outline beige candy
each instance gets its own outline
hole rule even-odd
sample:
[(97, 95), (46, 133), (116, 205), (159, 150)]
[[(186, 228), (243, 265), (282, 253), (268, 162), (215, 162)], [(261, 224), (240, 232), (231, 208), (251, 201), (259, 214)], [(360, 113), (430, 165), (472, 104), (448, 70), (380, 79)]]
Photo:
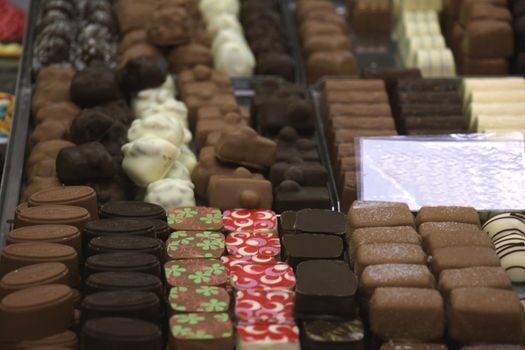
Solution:
[(473, 127), (473, 131), (480, 132), (487, 132), (487, 130), (508, 129), (508, 130), (523, 129), (525, 128), (525, 114), (521, 115), (478, 115)]
[(214, 56), (216, 69), (227, 72), (229, 76), (236, 77), (242, 77), (251, 76), (255, 67), (255, 57), (246, 43), (231, 41), (221, 45)]
[(191, 133), (176, 119), (172, 119), (162, 114), (155, 114), (134, 121), (128, 131), (128, 137), (129, 141), (134, 141), (146, 136), (153, 136), (161, 138), (170, 142), (174, 145), (178, 147), (185, 143), (191, 142)]
[(240, 5), (238, 0), (201, 0), (199, 3), (199, 9), (204, 18), (208, 21), (215, 16), (219, 15), (217, 14), (228, 13), (237, 16), (239, 15)]
[(445, 49), (446, 47), (445, 41), (442, 35), (437, 35), (431, 36), (417, 36), (408, 38), (401, 43), (401, 51), (404, 57), (405, 63), (409, 68), (415, 63), (417, 51), (421, 49)]
[(195, 154), (191, 151), (187, 145), (184, 145), (180, 147), (181, 154), (177, 160), (186, 167), (189, 171), (191, 173), (196, 166), (197, 164), (197, 160)]
[(190, 181), (178, 179), (163, 179), (152, 183), (148, 186), (145, 198), (145, 202), (153, 203), (161, 206), (167, 210), (170, 208), (178, 207), (195, 206), (194, 189), (194, 184)]
[(177, 161), (176, 161), (166, 176), (166, 178), (183, 180), (190, 181), (191, 181), (191, 174), (189, 170), (181, 162)]
[(470, 126), (472, 129), (477, 122), (477, 117), (480, 115), (525, 115), (525, 101), (520, 103), (473, 103), (469, 105), (468, 114), (470, 117)]
[(423, 77), (451, 77), (456, 76), (454, 59), (452, 53), (449, 49), (431, 49), (427, 50), (423, 49), (416, 52), (415, 66), (421, 70)]
[(470, 93), (470, 98), (467, 103), (512, 103), (521, 102), (525, 101), (525, 87), (524, 89), (506, 90), (493, 91), (475, 90)]
[(471, 78), (463, 79), (463, 88), (462, 86), (464, 100), (470, 101), (472, 92), (481, 90), (486, 91), (513, 90), (519, 89), (517, 90), (525, 89), (525, 82), (524, 78), (518, 77), (505, 77), (501, 78)]
[(227, 13), (223, 13), (217, 15), (213, 17), (208, 21), (206, 29), (209, 34), (214, 37), (221, 31), (226, 29), (235, 31), (239, 33), (243, 33), (242, 27), (237, 17), (231, 14)]

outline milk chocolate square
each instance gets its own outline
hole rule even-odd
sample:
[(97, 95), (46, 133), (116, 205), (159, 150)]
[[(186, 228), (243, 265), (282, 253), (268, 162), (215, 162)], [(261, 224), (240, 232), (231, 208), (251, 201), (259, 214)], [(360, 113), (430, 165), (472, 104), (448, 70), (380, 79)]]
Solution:
[(423, 341), (432, 341), (442, 339), (445, 329), (445, 316), (444, 303), (440, 293), (436, 290), (431, 289), (409, 288), (377, 288), (371, 299), (369, 306), (370, 325), (373, 333), (380, 338), (385, 339), (417, 339)]
[(517, 295), (514, 291), (489, 288), (477, 288), (460, 288), (451, 292), (447, 308), (448, 316), (448, 333), (452, 339), (461, 343), (504, 343), (517, 344), (523, 342), (524, 335), (524, 312)]
[(467, 246), (465, 247), (449, 247), (436, 249), (433, 253), (432, 258), (431, 265), (433, 273), (438, 276), (445, 270), (480, 266), (484, 266), (488, 267), (492, 266), (496, 267), (500, 266), (500, 262), (494, 248), (489, 247), (471, 246)]
[(355, 201), (352, 205), (349, 212), (349, 222), (352, 229), (364, 227), (400, 226), (411, 226), (415, 227), (414, 217), (405, 203), (370, 201)]
[(430, 256), (436, 249), (450, 247), (469, 246), (476, 246), (494, 248), (492, 241), (488, 235), (480, 230), (477, 232), (465, 232), (461, 234), (457, 234), (453, 232), (443, 232), (439, 234), (429, 236), (423, 240), (423, 247)]
[(474, 233), (479, 232), (479, 226), (471, 224), (458, 223), (454, 222), (426, 222), (428, 223), (423, 223), (417, 228), (422, 238), (425, 239), (432, 235), (438, 235), (444, 232), (455, 234), (461, 234), (465, 232), (469, 232)]
[(368, 265), (389, 264), (411, 264), (426, 265), (426, 255), (420, 245), (401, 243), (403, 244), (393, 243), (375, 243), (373, 244), (364, 244), (358, 247), (354, 263), (354, 269), (359, 277), (364, 270)]
[(512, 28), (509, 23), (503, 21), (489, 20), (471, 21), (466, 27), (465, 34), (462, 41), (462, 51), (470, 57), (479, 58), (490, 58), (507, 57), (513, 54), (513, 39)]
[(475, 209), (471, 207), (447, 206), (437, 206), (433, 207), (427, 206), (423, 206), (419, 211), (416, 217), (416, 225), (419, 227), (422, 223), (429, 222), (454, 222), (470, 224), (480, 226), (480, 220), (479, 215)]
[(357, 284), (357, 279), (346, 263), (342, 261), (330, 260), (318, 260), (314, 261), (305, 261), (299, 264), (297, 268), (297, 282), (296, 291), (295, 314), (296, 318), (305, 315), (336, 315), (348, 318), (354, 318), (357, 314), (357, 302), (356, 298)]
[(448, 298), (452, 291), (459, 288), (474, 287), (482, 287), (512, 290), (512, 285), (510, 280), (504, 269), (500, 267), (469, 267), (471, 268), (452, 269), (446, 270), (441, 273), (439, 277), (438, 288), (445, 298)]

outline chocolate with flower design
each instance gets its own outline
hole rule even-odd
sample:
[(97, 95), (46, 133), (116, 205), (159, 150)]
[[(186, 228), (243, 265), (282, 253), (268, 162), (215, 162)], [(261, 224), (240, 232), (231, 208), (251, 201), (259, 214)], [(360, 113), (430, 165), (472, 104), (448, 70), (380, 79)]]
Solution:
[(210, 231), (178, 231), (171, 233), (166, 245), (167, 256), (172, 259), (212, 258), (219, 258), (223, 255), (225, 248), (225, 242), (224, 235), (221, 233)]
[(229, 307), (230, 298), (227, 292), (224, 288), (213, 286), (179, 286), (171, 288), (169, 295), (169, 302), (170, 310), (176, 313), (209, 312), (227, 312)]
[(179, 207), (168, 209), (167, 216), (168, 223), (171, 229), (175, 230), (198, 231), (202, 231), (206, 230), (213, 231), (219, 231), (223, 228), (221, 212), (219, 209), (211, 207)]
[(225, 285), (228, 279), (225, 267), (219, 259), (187, 259), (183, 260), (175, 260), (167, 262), (164, 266), (166, 281), (171, 287), (193, 285), (220, 286)]
[(232, 350), (234, 349), (232, 324), (227, 313), (191, 313), (187, 314), (178, 314), (171, 317), (169, 322), (170, 330), (170, 349), (210, 349)]

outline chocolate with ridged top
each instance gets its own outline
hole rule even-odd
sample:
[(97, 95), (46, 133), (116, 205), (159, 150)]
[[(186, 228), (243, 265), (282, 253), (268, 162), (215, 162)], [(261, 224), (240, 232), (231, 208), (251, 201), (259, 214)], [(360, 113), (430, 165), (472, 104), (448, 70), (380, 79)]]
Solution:
[(124, 218), (151, 219), (155, 219), (166, 220), (166, 215), (165, 210), (161, 207), (155, 204), (138, 201), (113, 201), (105, 204), (100, 208), (100, 216), (103, 218), (115, 218), (119, 217)]
[(29, 199), (28, 203), (30, 207), (35, 206), (51, 204), (68, 205), (82, 207), (88, 210), (93, 220), (98, 218), (98, 210), (96, 194), (92, 188), (87, 186), (66, 186), (62, 187), (43, 190), (32, 195)]
[(88, 255), (92, 255), (104, 253), (130, 252), (151, 254), (157, 257), (161, 262), (164, 257), (164, 246), (162, 241), (158, 239), (149, 237), (117, 236), (106, 236), (104, 237), (96, 237), (89, 242), (88, 251)]
[(88, 294), (104, 291), (125, 290), (132, 290), (150, 292), (155, 293), (159, 298), (163, 298), (163, 288), (162, 281), (157, 277), (153, 275), (139, 272), (98, 272), (90, 275), (85, 282), (86, 290)]
[(25, 226), (14, 230), (8, 233), (6, 240), (6, 245), (18, 243), (37, 242), (58, 243), (70, 246), (75, 249), (77, 253), (81, 253), (81, 241), (80, 232), (77, 227), (68, 225), (33, 225), (31, 226)]
[(93, 273), (104, 272), (141, 272), (151, 274), (160, 277), (161, 269), (159, 261), (154, 255), (141, 253), (106, 253), (104, 254), (98, 254), (91, 256), (86, 260), (84, 268), (84, 277), (86, 277)]
[(62, 263), (54, 262), (49, 262), (47, 263), (43, 263), (25, 266), (10, 272), (3, 276), (0, 282), (0, 297), (2, 298), (8, 294), (21, 289), (42, 285), (51, 284), (70, 284), (70, 275), (67, 266)]
[(144, 220), (132, 219), (113, 218), (111, 219), (106, 219), (94, 220), (87, 223), (83, 230), (84, 237), (83, 237), (86, 243), (92, 239), (99, 236), (108, 236), (115, 235), (120, 236), (124, 235), (149, 237), (156, 238), (151, 224)]

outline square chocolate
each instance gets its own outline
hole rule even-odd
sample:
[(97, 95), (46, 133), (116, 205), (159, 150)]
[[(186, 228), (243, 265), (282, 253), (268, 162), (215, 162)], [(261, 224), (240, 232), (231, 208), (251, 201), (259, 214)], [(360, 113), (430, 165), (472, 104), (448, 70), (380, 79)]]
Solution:
[(220, 231), (222, 227), (221, 213), (219, 209), (208, 207), (181, 207), (179, 208), (172, 208), (168, 210), (168, 223), (171, 229), (176, 230), (181, 230), (202, 231), (206, 230), (215, 231)]
[(445, 329), (445, 316), (444, 303), (443, 299), (438, 291), (431, 289), (409, 288), (377, 288), (370, 301), (369, 308), (370, 325), (373, 333), (380, 338), (385, 339), (417, 339), (421, 341), (432, 341), (442, 339)]
[(347, 240), (349, 247), (349, 253), (353, 258), (359, 247), (364, 244), (385, 243), (400, 243), (421, 245), (421, 238), (413, 227), (409, 226), (397, 226), (395, 227), (373, 227), (356, 229), (351, 235), (347, 235)]
[(258, 254), (270, 256), (276, 256), (280, 254), (281, 248), (279, 237), (276, 233), (270, 232), (246, 232), (240, 231), (238, 232), (232, 232), (227, 235), (226, 240), (226, 248), (229, 254), (234, 255), (256, 255)]
[(331, 349), (338, 350), (351, 350), (349, 349), (361, 350), (365, 350), (365, 334), (363, 322), (359, 319), (347, 320), (326, 320), (319, 319), (315, 320), (304, 320), (302, 330), (303, 334), (302, 341), (302, 350), (308, 350)]
[(443, 271), (439, 277), (438, 288), (445, 298), (448, 298), (451, 292), (455, 289), (469, 287), (482, 287), (511, 290), (512, 286), (511, 281), (503, 268), (499, 267), (469, 267), (471, 268), (451, 269)]
[(242, 322), (237, 325), (237, 350), (258, 350), (271, 349), (294, 350), (300, 350), (301, 348), (299, 340), (299, 330), (295, 323), (259, 324), (247, 324)]
[(357, 302), (356, 298), (357, 286), (357, 278), (345, 262), (334, 260), (316, 260), (314, 261), (306, 261), (299, 264), (297, 268), (297, 282), (296, 291), (295, 314), (296, 317), (323, 315), (335, 315), (348, 318), (355, 318), (357, 315)]
[(254, 231), (277, 232), (277, 216), (272, 210), (264, 209), (235, 209), (231, 210), (226, 210), (223, 214), (222, 218), (224, 229), (229, 232), (238, 231)]
[(338, 259), (342, 258), (343, 252), (343, 241), (340, 237), (309, 233), (300, 233), (296, 234), (283, 236), (284, 256), (285, 260), (293, 267), (296, 268), (299, 263), (308, 260), (331, 259)]
[(476, 209), (471, 207), (449, 206), (437, 206), (433, 207), (427, 206), (423, 206), (419, 211), (416, 217), (416, 225), (419, 227), (422, 223), (429, 222), (455, 222), (475, 225), (480, 226), (480, 219)]
[(257, 289), (286, 290), (292, 290), (296, 284), (296, 279), (293, 270), (288, 264), (282, 262), (278, 262), (274, 265), (262, 264), (256, 264), (258, 263), (231, 266), (230, 271), (230, 279), (232, 287), (238, 290)]
[(172, 233), (166, 243), (167, 256), (172, 259), (183, 259), (206, 258), (219, 258), (223, 255), (225, 248), (225, 239), (223, 234), (219, 232), (207, 231), (177, 231)]
[(489, 247), (469, 246), (464, 247), (449, 247), (436, 249), (432, 254), (431, 268), (435, 276), (439, 276), (444, 270), (453, 269), (484, 266), (487, 267), (499, 267), (500, 263), (499, 259), (494, 248)]
[(226, 284), (228, 278), (225, 267), (219, 259), (188, 259), (184, 260), (176, 260), (167, 262), (164, 266), (166, 282), (170, 287), (175, 287), (183, 285), (208, 286), (222, 286)]
[(247, 324), (262, 323), (272, 324), (289, 323), (294, 321), (293, 313), (293, 309), (295, 297), (295, 292), (287, 290), (273, 290), (251, 289), (237, 291), (235, 299), (235, 313), (236, 317), (239, 321)]
[(282, 237), (286, 234), (291, 234), (296, 232), (295, 228), (295, 224), (297, 215), (297, 211), (285, 211), (280, 214), (279, 223), (279, 232), (281, 237)]
[(439, 234), (429, 236), (423, 240), (423, 247), (430, 256), (436, 249), (448, 247), (471, 246), (477, 246), (494, 248), (492, 241), (488, 235), (480, 230), (478, 232), (468, 231), (458, 234), (454, 232), (449, 232), (445, 231)]
[(447, 308), (448, 316), (448, 333), (453, 340), (462, 343), (500, 343), (519, 344), (523, 342), (524, 335), (524, 310), (515, 291), (489, 288), (477, 288), (464, 288), (456, 289), (451, 292)]
[(214, 312), (228, 312), (230, 301), (229, 295), (224, 288), (213, 286), (177, 286), (171, 288), (169, 292), (168, 301), (169, 308), (171, 312), (180, 313), (188, 313), (203, 312), (207, 313)]
[(389, 243), (376, 243), (374, 244), (364, 244), (359, 247), (355, 256), (354, 266), (354, 270), (359, 277), (364, 270), (368, 265), (391, 264), (409, 264), (426, 265), (426, 255), (420, 245), (401, 243), (403, 244)]
[(170, 348), (177, 349), (193, 350), (204, 349), (234, 350), (233, 331), (232, 324), (227, 313), (190, 313), (188, 314), (181, 314), (175, 315), (170, 318), (169, 325), (170, 330), (169, 337)]
[(438, 235), (444, 232), (457, 235), (465, 233), (470, 232), (474, 233), (479, 232), (479, 227), (475, 225), (471, 224), (458, 223), (454, 222), (429, 222), (425, 223), (422, 223), (418, 228), (419, 233), (424, 240), (433, 235)]
[(462, 42), (462, 49), (464, 53), (470, 57), (479, 58), (490, 58), (507, 57), (513, 54), (513, 34), (511, 25), (505, 21), (485, 20), (471, 22), (467, 25)]
[(221, 257), (221, 261), (225, 267), (228, 274), (229, 274), (231, 270), (234, 266), (254, 264), (269, 265), (271, 266), (277, 263), (276, 259), (273, 256), (257, 254), (258, 255), (226, 255)]
[(329, 210), (321, 209), (304, 209), (296, 212), (295, 227), (297, 232), (311, 233), (328, 234), (342, 236), (346, 234), (348, 230), (347, 225), (347, 218), (345, 214)]
[(355, 201), (351, 206), (348, 217), (351, 228), (355, 229), (363, 227), (403, 226), (410, 226), (415, 227), (414, 217), (410, 211), (409, 207), (405, 203), (370, 201)]

